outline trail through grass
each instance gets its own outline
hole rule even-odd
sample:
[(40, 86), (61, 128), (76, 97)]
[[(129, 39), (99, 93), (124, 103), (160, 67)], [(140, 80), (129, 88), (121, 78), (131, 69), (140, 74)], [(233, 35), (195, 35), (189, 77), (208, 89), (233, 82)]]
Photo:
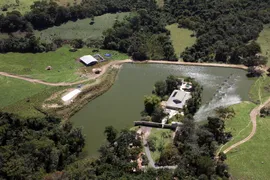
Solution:
[(77, 39), (81, 39), (85, 40), (89, 39), (96, 40), (102, 39), (102, 35), (103, 31), (107, 30), (107, 29), (112, 27), (116, 20), (120, 21), (130, 13), (118, 13), (116, 14), (103, 14), (105, 15), (95, 17), (94, 24), (89, 24), (92, 22), (91, 18), (87, 18), (82, 20), (78, 20), (74, 22), (70, 21), (66, 23), (59, 26), (55, 26), (41, 31), (35, 31), (36, 36), (47, 42), (51, 42), (54, 38), (59, 38), (67, 40)]
[(270, 95), (270, 77), (264, 75), (264, 76), (258, 78), (252, 85), (249, 92), (250, 99), (254, 102), (258, 104), (259, 104), (265, 101)]
[(233, 150), (227, 154), (227, 162), (230, 168), (230, 171), (234, 179), (242, 179), (244, 180), (249, 179), (260, 180), (258, 179), (264, 180), (269, 179), (270, 175), (269, 166), (270, 168), (270, 155), (269, 151), (270, 147), (270, 136), (269, 132), (270, 130), (270, 117), (265, 118), (257, 118), (257, 130), (255, 136), (250, 140), (246, 143), (243, 144), (234, 150)]
[(186, 47), (191, 47), (196, 42), (196, 38), (191, 36), (193, 32), (187, 29), (183, 28), (178, 28), (178, 24), (173, 24), (166, 27), (171, 33), (171, 38), (174, 49), (176, 54), (178, 58), (180, 58), (180, 54), (184, 51)]
[(260, 45), (261, 46), (262, 54), (267, 57), (268, 57), (268, 64), (267, 64), (269, 67), (270, 63), (270, 24), (266, 25), (265, 25), (263, 30), (260, 34), (257, 40), (257, 41)]

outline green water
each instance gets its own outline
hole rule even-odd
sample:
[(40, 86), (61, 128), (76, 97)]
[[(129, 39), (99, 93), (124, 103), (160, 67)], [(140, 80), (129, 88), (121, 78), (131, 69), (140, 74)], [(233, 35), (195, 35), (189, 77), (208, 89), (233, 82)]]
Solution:
[(83, 132), (86, 137), (86, 149), (89, 154), (90, 155), (94, 156), (98, 154), (97, 150), (105, 141), (105, 137), (103, 133), (105, 126), (112, 125), (119, 130), (126, 128), (131, 128), (133, 125), (133, 121), (136, 121), (140, 119), (140, 113), (143, 109), (143, 101), (144, 95), (152, 94), (151, 93), (154, 83), (159, 80), (164, 80), (168, 75), (172, 74), (180, 76), (189, 76), (195, 78), (204, 87), (203, 94), (203, 103), (210, 101), (218, 88), (231, 73), (237, 76), (235, 86), (235, 91), (231, 91), (227, 98), (229, 103), (233, 104), (240, 100), (248, 100), (248, 91), (253, 81), (245, 77), (246, 72), (243, 70), (227, 68), (208, 67), (190, 66), (171, 65), (151, 64), (125, 64), (121, 70), (113, 87), (101, 96), (90, 102), (81, 110), (74, 115), (71, 119), (75, 126), (83, 128)]

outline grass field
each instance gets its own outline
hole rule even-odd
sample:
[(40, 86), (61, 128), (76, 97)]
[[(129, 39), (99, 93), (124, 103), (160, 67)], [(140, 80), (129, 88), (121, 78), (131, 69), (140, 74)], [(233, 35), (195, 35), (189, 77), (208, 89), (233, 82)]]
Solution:
[[(257, 118), (257, 130), (255, 136), (249, 141), (243, 144), (234, 150), (233, 150), (227, 154), (227, 159), (226, 161), (229, 166), (233, 179), (247, 180), (251, 179), (258, 180), (265, 180), (269, 179), (270, 175), (269, 166), (270, 168), (270, 155), (269, 151), (270, 147), (270, 117), (265, 118)], [(245, 126), (239, 128), (239, 130)], [(246, 119), (241, 119), (244, 121)]]
[(25, 99), (34, 95), (40, 92), (45, 90), (47, 86), (43, 85), (30, 83), (25, 81), (19, 80), (12, 78), (0, 76), (0, 84), (1, 82), (0, 91), (0, 108), (2, 108), (6, 106), (8, 106), (21, 100)]
[(155, 128), (152, 128), (151, 133), (149, 137), (149, 138), (153, 138), (156, 139), (155, 143), (156, 151), (154, 152), (151, 151), (151, 155), (153, 159), (155, 162), (158, 161), (159, 158), (163, 147), (164, 149), (166, 146), (167, 145), (172, 142), (172, 138), (171, 136), (172, 132), (171, 130)]
[(195, 37), (191, 37), (191, 35), (193, 32), (187, 29), (183, 28), (178, 28), (178, 26), (177, 24), (173, 24), (166, 27), (171, 33), (171, 38), (173, 46), (174, 46), (175, 52), (178, 58), (180, 58), (180, 54), (184, 51), (186, 47), (190, 47), (191, 46), (196, 42), (196, 38)]
[[(91, 54), (97, 54), (92, 52), (93, 49), (89, 48), (84, 48), (80, 49), (76, 52), (70, 52), (68, 46), (65, 46), (54, 52), (42, 53), (33, 54), (29, 53), (14, 53), (0, 54), (0, 71), (21, 75), (27, 76), (27, 77), (39, 79), (50, 82), (72, 82), (82, 80), (80, 76), (79, 69), (83, 67), (82, 63), (75, 61), (80, 57), (84, 55)], [(99, 54), (103, 56), (106, 52), (112, 54), (111, 60), (118, 60), (127, 59), (128, 57), (127, 55), (119, 53), (115, 51), (107, 50), (99, 50)], [(52, 71), (45, 70), (47, 66), (52, 66)]]
[[(0, 0), (0, 15), (1, 13), (5, 14), (6, 12), (10, 12), (15, 10), (21, 12), (21, 14), (25, 14), (25, 13), (30, 11), (30, 7), (35, 1), (39, 1), (37, 0)], [(80, 4), (81, 0), (53, 0), (56, 2), (60, 5), (65, 6), (71, 5), (71, 6), (75, 4)], [(8, 10), (6, 11), (2, 11), (2, 7), (5, 5), (8, 5)]]
[(96, 40), (101, 39), (102, 39), (102, 33), (109, 28), (111, 28), (115, 22), (116, 19), (121, 20), (130, 13), (119, 13), (115, 14), (103, 14), (105, 15), (95, 17), (94, 25), (90, 25), (90, 22), (92, 22), (91, 18), (87, 18), (82, 20), (77, 20), (76, 22), (70, 21), (65, 24), (63, 24), (59, 26), (55, 26), (42, 31), (35, 31), (36, 36), (47, 42), (51, 42), (54, 38), (59, 38), (69, 40), (77, 38), (85, 40), (90, 39)]
[(257, 40), (257, 41), (261, 46), (262, 54), (267, 57), (268, 57), (268, 64), (267, 64), (269, 67), (270, 63), (270, 25), (266, 25), (263, 30), (260, 34)]
[(231, 132), (233, 136), (232, 140), (231, 140), (223, 146), (221, 150), (225, 150), (226, 148), (239, 141), (243, 139), (248, 136), (251, 131), (252, 127), (249, 114), (254, 107), (257, 106), (253, 103), (249, 102), (242, 102), (242, 103), (231, 106), (234, 110), (236, 114), (234, 115), (236, 116), (231, 119), (229, 119), (225, 121), (225, 125), (226, 129), (227, 132)]
[(270, 95), (270, 77), (266, 76), (264, 76), (257, 78), (257, 79), (253, 84), (250, 89), (249, 94), (251, 100), (256, 103), (261, 103), (265, 101)]

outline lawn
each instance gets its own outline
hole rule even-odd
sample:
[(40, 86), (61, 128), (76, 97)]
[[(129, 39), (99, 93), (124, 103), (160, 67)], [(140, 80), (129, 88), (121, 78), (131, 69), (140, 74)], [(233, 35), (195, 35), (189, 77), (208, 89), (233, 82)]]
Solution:
[(17, 102), (21, 100), (26, 99), (47, 89), (47, 86), (38, 84), (35, 84), (28, 82), (7, 77), (0, 76), (0, 84), (1, 82), (0, 91), (0, 108), (2, 108), (6, 106), (8, 106)]
[[(76, 52), (70, 52), (68, 46), (65, 46), (53, 52), (32, 54), (33, 53), (14, 53), (0, 54), (0, 71), (21, 75), (27, 76), (27, 77), (39, 79), (50, 82), (72, 82), (84, 79), (80, 76), (79, 69), (84, 66), (80, 63), (75, 60), (84, 55), (93, 54), (91, 55), (97, 54), (92, 52), (93, 49), (89, 48), (84, 48), (80, 49)], [(111, 60), (121, 60), (129, 58), (127, 55), (119, 53), (115, 51), (107, 50), (99, 50), (99, 54), (103, 56), (106, 52), (112, 54)], [(46, 66), (51, 66), (53, 70), (46, 70)]]
[(231, 106), (234, 110), (236, 114), (234, 115), (236, 116), (231, 119), (226, 120), (225, 123), (226, 131), (232, 133), (233, 137), (230, 141), (223, 146), (221, 150), (224, 150), (233, 144), (243, 139), (248, 136), (251, 131), (252, 127), (249, 114), (253, 108), (255, 108), (256, 105), (254, 103), (248, 102), (242, 102), (242, 103)]
[(158, 161), (159, 158), (162, 150), (163, 149), (170, 143), (172, 142), (172, 132), (171, 130), (155, 128), (152, 128), (151, 133), (149, 137), (150, 140), (151, 138), (155, 139), (155, 145), (156, 151), (152, 152), (151, 150), (151, 155), (153, 159), (155, 162)]
[(269, 179), (270, 175), (269, 166), (270, 168), (270, 155), (269, 151), (270, 147), (270, 117), (265, 118), (257, 118), (257, 130), (255, 136), (249, 141), (243, 144), (234, 150), (233, 150), (227, 154), (227, 164), (229, 165), (230, 171), (234, 179), (240, 179), (247, 180), (245, 179), (264, 180)]
[(262, 77), (257, 78), (255, 82), (252, 85), (250, 89), (249, 94), (251, 100), (256, 103), (261, 103), (268, 99), (270, 95), (270, 77), (266, 76), (262, 76)]
[(267, 64), (269, 67), (270, 63), (270, 25), (266, 25), (263, 30), (260, 34), (257, 40), (257, 41), (260, 45), (261, 46), (262, 54), (267, 57), (268, 57), (268, 64)]
[(178, 24), (173, 24), (166, 27), (171, 33), (171, 38), (173, 46), (175, 50), (175, 52), (178, 58), (180, 58), (180, 54), (184, 51), (186, 47), (191, 47), (196, 42), (196, 38), (191, 36), (193, 32), (187, 29), (183, 28), (178, 28)]
[(51, 42), (54, 38), (59, 38), (69, 40), (77, 38), (85, 40), (90, 39), (95, 40), (102, 39), (102, 33), (109, 28), (111, 28), (115, 22), (116, 19), (121, 20), (130, 13), (118, 13), (116, 14), (103, 14), (105, 15), (95, 17), (94, 24), (91, 25), (90, 22), (92, 22), (91, 18), (87, 18), (82, 20), (77, 20), (76, 22), (70, 21), (66, 23), (59, 26), (55, 26), (41, 31), (35, 31), (36, 36), (47, 42)]
[[(25, 14), (25, 13), (30, 11), (30, 7), (35, 1), (39, 1), (37, 0), (0, 0), (0, 14), (3, 13), (5, 14), (7, 12), (16, 11), (14, 10), (21, 12), (21, 14)], [(66, 6), (71, 5), (78, 4), (82, 1), (80, 0), (53, 0), (56, 2), (60, 5)], [(8, 10), (6, 11), (2, 11), (2, 7), (5, 5), (8, 5)]]

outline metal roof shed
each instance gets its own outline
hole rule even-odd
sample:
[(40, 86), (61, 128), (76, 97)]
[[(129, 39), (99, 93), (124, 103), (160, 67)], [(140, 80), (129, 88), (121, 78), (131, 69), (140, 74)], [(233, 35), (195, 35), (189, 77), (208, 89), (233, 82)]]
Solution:
[(82, 56), (80, 59), (81, 63), (82, 62), (87, 66), (93, 65), (97, 63), (98, 62), (97, 59), (96, 60), (93, 56), (89, 55), (84, 55), (86, 56)]

